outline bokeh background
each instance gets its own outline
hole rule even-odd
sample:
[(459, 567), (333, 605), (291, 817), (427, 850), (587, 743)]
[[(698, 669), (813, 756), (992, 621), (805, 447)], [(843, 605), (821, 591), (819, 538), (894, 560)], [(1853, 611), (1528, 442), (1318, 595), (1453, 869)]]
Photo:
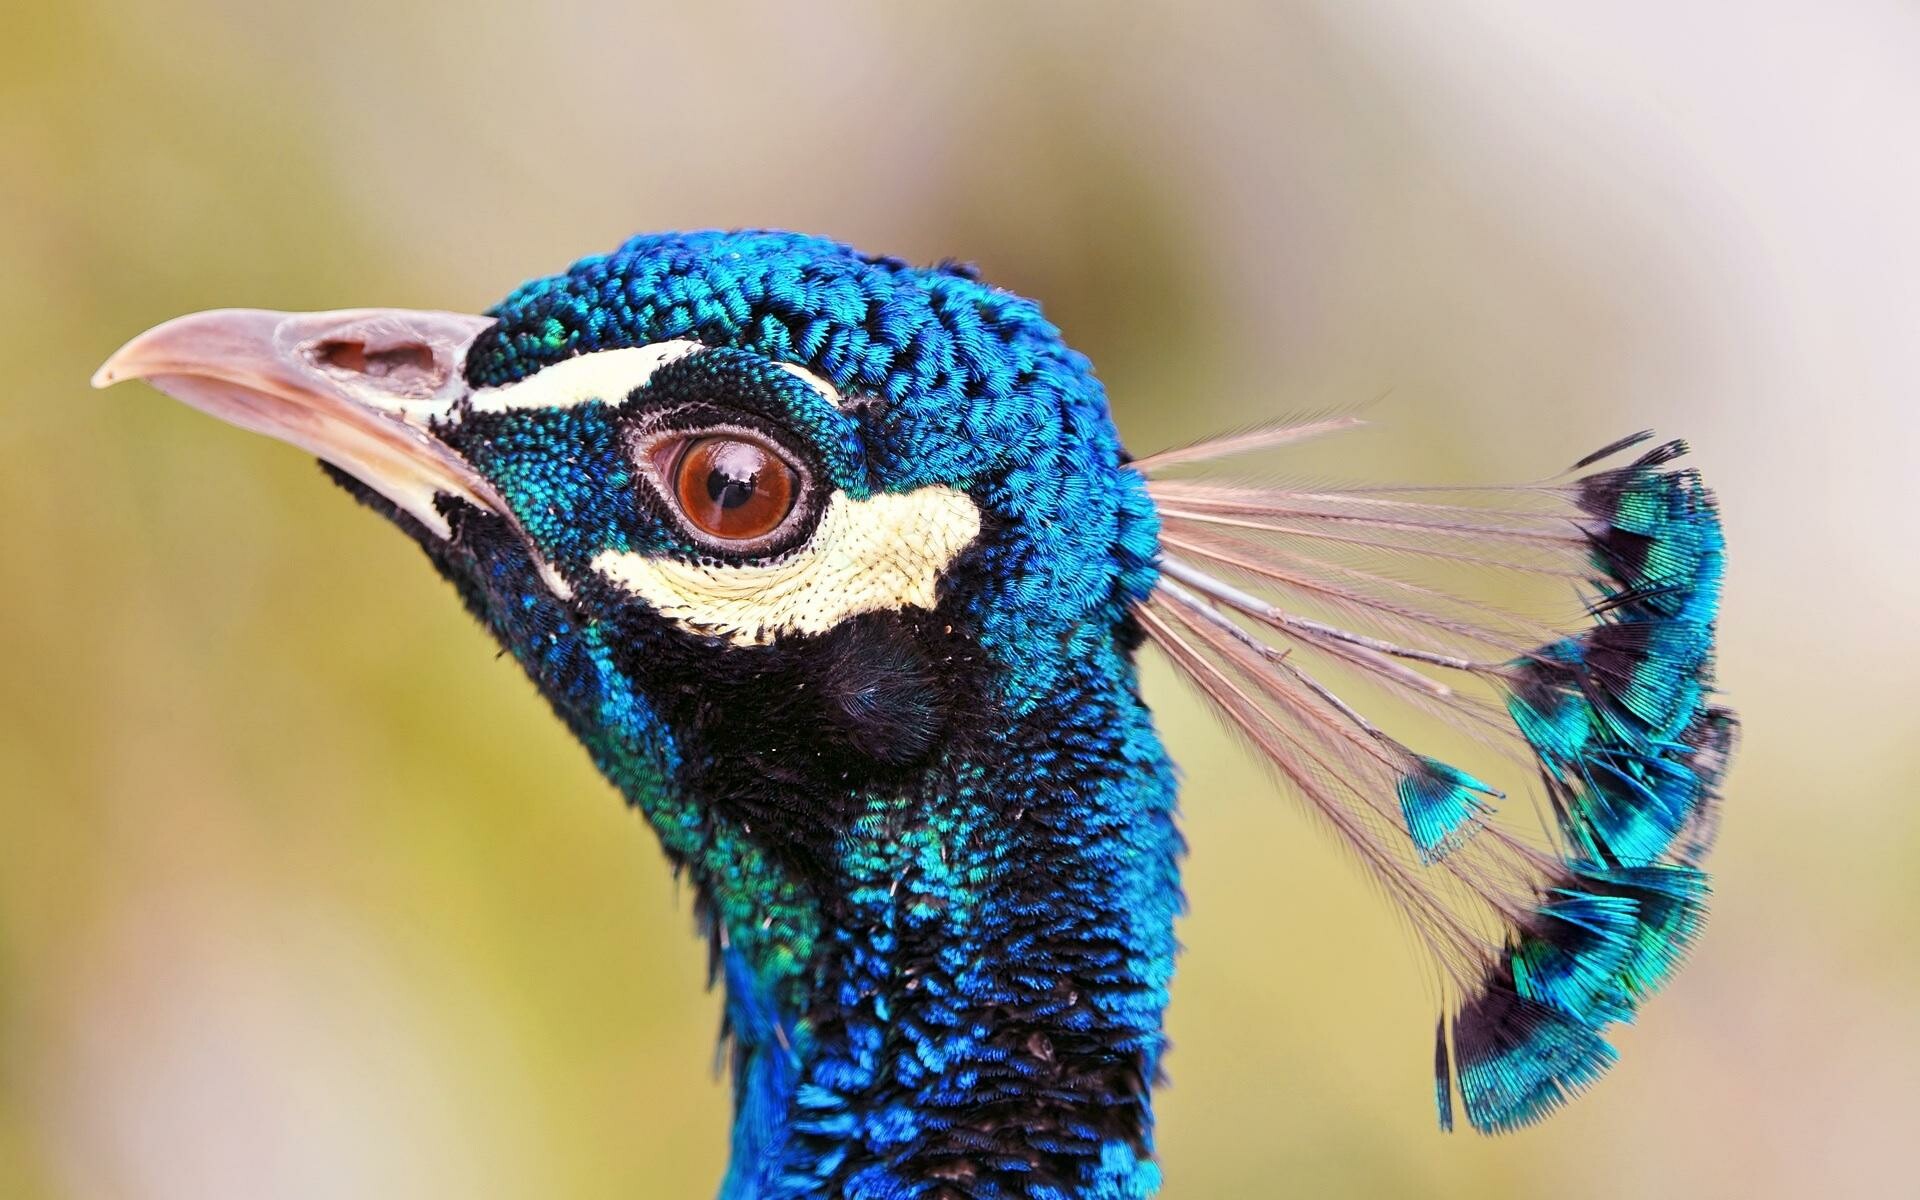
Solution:
[(671, 1198), (712, 1194), (727, 1125), (700, 947), (652, 840), (410, 547), (285, 448), (229, 430), (141, 388), (89, 393), (88, 372), (131, 332), (198, 307), (485, 306), (517, 282), (645, 229), (762, 224), (815, 230), (925, 261), (957, 255), (1044, 304), (1099, 365), (1136, 451), (1272, 414), (1372, 400), (1373, 431), (1297, 452), (1308, 470), (1443, 480), (1535, 478), (1636, 427), (1689, 435), (1724, 502), (1732, 549), (1722, 677), (1748, 722), (1720, 852), (1717, 915), (1690, 969), (1621, 1040), (1624, 1061), (1594, 1093), (1542, 1128), (1491, 1142), (1434, 1132), (1428, 1094), (1432, 994), (1407, 939), (1340, 857), (1156, 666), (1150, 691), (1185, 769), (1191, 900), (1161, 1123), (1169, 1196), (1773, 1197), (1909, 1195), (1920, 1102), (1920, 788), (1913, 490), (1920, 440), (1920, 10), (1901, 0), (1550, 4), (1519, 0), (1170, 4), (561, 4), (517, 11), (368, 0), (316, 4), (122, 0), (16, 8), (0, 48), (0, 1195), (23, 1199), (397, 1196)]

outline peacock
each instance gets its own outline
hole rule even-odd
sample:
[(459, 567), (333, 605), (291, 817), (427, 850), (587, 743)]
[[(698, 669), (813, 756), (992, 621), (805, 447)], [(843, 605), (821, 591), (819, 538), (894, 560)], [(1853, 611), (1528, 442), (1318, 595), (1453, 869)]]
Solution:
[[(521, 286), (485, 315), (380, 308), (303, 314), (227, 308), (170, 320), (129, 341), (95, 375), (96, 387), (139, 378), (196, 408), (317, 455), (329, 477), (416, 542), (652, 830), (691, 888), (723, 1004), (734, 1113), (722, 1198), (1139, 1198), (1158, 1190), (1153, 1109), (1182, 900), (1176, 773), (1142, 698), (1137, 660), (1147, 644), (1165, 657), (1406, 917), (1442, 983), (1433, 1072), (1440, 1123), (1494, 1133), (1536, 1122), (1593, 1083), (1616, 1058), (1607, 1036), (1669, 978), (1702, 927), (1722, 782), (1738, 730), (1712, 672), (1725, 543), (1713, 496), (1673, 442), (1638, 433), (1526, 485), (1414, 486), (1219, 477), (1215, 464), (1350, 429), (1350, 412), (1258, 425), (1135, 458), (1121, 445), (1095, 372), (1034, 304), (953, 261), (926, 268), (794, 232), (714, 231), (647, 235)], [(1511, 596), (1541, 585), (1568, 599), (1569, 621), (1545, 621)], [(1471, 772), (1411, 744), (1444, 732)]]

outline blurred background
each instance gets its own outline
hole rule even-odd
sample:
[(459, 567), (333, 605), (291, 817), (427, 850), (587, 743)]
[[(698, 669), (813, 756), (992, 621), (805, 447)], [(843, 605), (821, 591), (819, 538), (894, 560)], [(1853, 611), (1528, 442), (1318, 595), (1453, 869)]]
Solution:
[(395, 1196), (673, 1198), (713, 1193), (728, 1124), (701, 948), (653, 841), (411, 547), (284, 447), (225, 428), (140, 387), (90, 393), (87, 375), (125, 337), (170, 315), (216, 305), (485, 307), (518, 282), (647, 229), (750, 225), (806, 228), (926, 262), (953, 255), (1036, 297), (1099, 366), (1136, 452), (1268, 415), (1369, 401), (1376, 428), (1288, 460), (1311, 471), (1439, 481), (1533, 479), (1639, 427), (1690, 436), (1724, 504), (1732, 551), (1721, 676), (1747, 723), (1719, 855), (1716, 917), (1690, 968), (1620, 1041), (1624, 1061), (1592, 1094), (1543, 1127), (1493, 1142), (1435, 1133), (1428, 1090), (1433, 996), (1407, 938), (1347, 864), (1155, 665), (1149, 691), (1185, 770), (1191, 900), (1160, 1120), (1169, 1196), (1775, 1197), (1907, 1195), (1920, 1094), (1920, 723), (1911, 699), (1920, 640), (1912, 487), (1920, 444), (1920, 10), (1902, 0), (1795, 3), (1417, 3), (643, 5), (601, 2), (498, 14), (461, 4), (113, 0), (16, 12), (0, 59), (0, 824), (0, 1196), (33, 1199)]

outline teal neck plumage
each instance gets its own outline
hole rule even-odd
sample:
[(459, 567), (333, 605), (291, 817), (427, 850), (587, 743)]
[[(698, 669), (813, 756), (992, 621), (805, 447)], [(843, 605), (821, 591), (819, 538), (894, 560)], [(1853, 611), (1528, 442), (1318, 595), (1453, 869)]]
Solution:
[(1178, 887), (1170, 773), (1140, 706), (1124, 681), (1082, 676), (1020, 722), (974, 742), (975, 762), (950, 752), (933, 762), (914, 792), (860, 796), (826, 893), (744, 829), (701, 822), (691, 814), (725, 808), (725, 797), (680, 798), (658, 788), (649, 768), (616, 751), (601, 759), (691, 872), (714, 939), (734, 1051), (736, 1110), (725, 1198), (884, 1194), (880, 1184), (950, 1177), (1004, 1185), (955, 1194), (1028, 1194), (1027, 1184), (1046, 1182), (1085, 1197), (1146, 1195), (1159, 1176), (1151, 1160), (1150, 1084), (1157, 1069)]

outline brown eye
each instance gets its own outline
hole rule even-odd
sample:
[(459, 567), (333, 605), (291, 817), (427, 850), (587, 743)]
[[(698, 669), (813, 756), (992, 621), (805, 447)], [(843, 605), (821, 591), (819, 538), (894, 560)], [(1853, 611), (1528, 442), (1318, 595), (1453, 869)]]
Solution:
[(695, 528), (714, 538), (730, 541), (750, 541), (776, 531), (793, 508), (798, 483), (793, 469), (772, 450), (755, 441), (732, 435), (714, 435), (693, 440), (681, 453), (671, 473), (672, 492), (683, 514)]

